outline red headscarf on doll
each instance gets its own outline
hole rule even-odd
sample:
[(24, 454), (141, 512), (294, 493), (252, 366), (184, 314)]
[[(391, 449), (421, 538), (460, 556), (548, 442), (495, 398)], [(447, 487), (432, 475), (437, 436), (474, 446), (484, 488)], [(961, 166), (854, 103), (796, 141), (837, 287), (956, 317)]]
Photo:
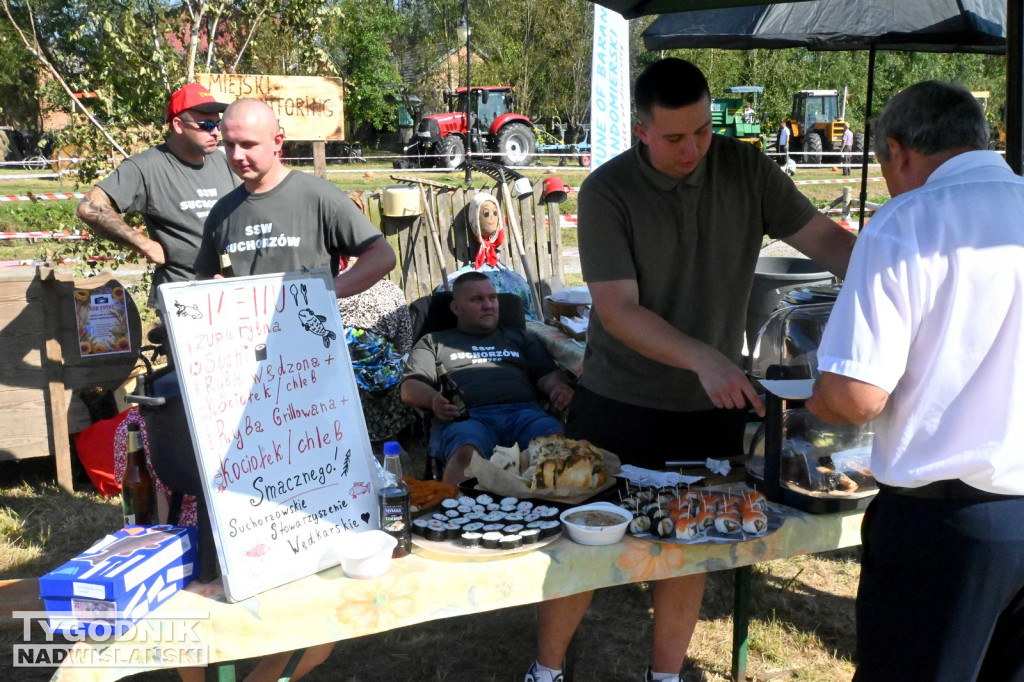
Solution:
[(504, 244), (505, 234), (496, 198), (487, 192), (478, 192), (471, 200), (468, 209), (468, 220), (473, 237), (480, 245), (474, 263), (474, 269), (480, 269), (485, 263), (492, 266), (498, 266), (498, 259), (497, 248)]

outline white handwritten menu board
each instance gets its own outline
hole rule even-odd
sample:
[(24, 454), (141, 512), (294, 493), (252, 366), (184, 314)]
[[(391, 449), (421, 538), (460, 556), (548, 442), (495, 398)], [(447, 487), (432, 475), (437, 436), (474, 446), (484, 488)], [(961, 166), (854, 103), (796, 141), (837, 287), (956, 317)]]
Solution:
[(329, 271), (255, 276), (161, 285), (159, 293), (215, 537), (227, 599), (237, 601), (336, 564), (333, 545), (339, 534), (378, 527), (376, 471)]

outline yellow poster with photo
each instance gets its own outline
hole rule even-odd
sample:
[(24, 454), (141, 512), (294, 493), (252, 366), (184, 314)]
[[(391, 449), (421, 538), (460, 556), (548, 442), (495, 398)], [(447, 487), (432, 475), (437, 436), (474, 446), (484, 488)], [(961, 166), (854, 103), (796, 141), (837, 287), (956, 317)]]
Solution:
[(131, 348), (125, 290), (120, 286), (91, 289), (76, 288), (74, 291), (80, 350), (82, 356), (130, 352)]

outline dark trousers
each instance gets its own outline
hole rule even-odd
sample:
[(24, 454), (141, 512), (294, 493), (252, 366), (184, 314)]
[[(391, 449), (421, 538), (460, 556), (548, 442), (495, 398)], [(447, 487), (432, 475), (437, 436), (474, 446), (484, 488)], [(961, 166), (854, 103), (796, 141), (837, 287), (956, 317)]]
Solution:
[(911, 498), (882, 489), (867, 510), (862, 529), (863, 553), (857, 604), (857, 682), (1024, 682), (1024, 498), (990, 501), (960, 501)]
[(573, 439), (584, 439), (617, 455), (622, 462), (650, 469), (663, 469), (666, 460), (703, 460), (709, 458), (720, 459), (743, 453), (743, 435), (747, 416), (746, 411), (714, 409), (705, 411), (683, 413), (635, 406), (605, 397), (578, 385), (567, 413), (566, 436)]

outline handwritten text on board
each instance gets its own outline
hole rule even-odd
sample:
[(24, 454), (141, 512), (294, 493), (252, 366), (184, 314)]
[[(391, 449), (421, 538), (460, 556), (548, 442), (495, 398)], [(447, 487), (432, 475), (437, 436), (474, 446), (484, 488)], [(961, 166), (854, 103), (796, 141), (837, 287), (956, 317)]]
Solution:
[(334, 296), (322, 280), (298, 275), (249, 277), (160, 289), (171, 312), (169, 323), (179, 375), (186, 399), (226, 576), (291, 573), (293, 567), (305, 566), (307, 575), (333, 562), (331, 541), (344, 532), (376, 527), (375, 470)]

